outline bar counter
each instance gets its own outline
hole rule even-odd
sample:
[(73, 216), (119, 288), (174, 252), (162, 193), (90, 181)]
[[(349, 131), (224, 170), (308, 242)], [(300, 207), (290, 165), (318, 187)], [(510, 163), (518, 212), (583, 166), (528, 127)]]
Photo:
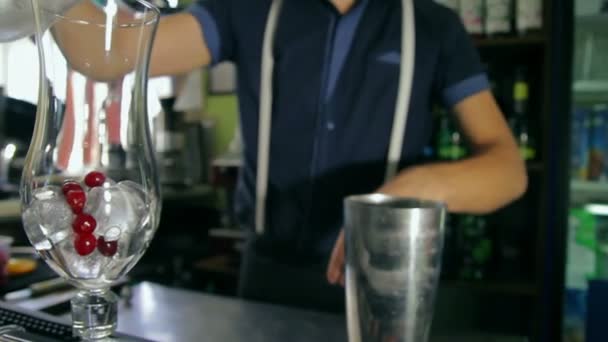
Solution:
[(258, 303), (247, 302), (236, 299), (214, 296), (178, 289), (174, 289), (151, 283), (145, 282), (133, 287), (131, 301), (121, 301), (119, 309), (119, 331), (128, 334), (156, 341), (237, 341), (260, 342), (287, 341), (296, 342), (319, 341), (346, 341), (345, 323), (342, 318), (330, 315)]
[[(238, 299), (205, 294), (186, 290), (168, 287), (149, 282), (143, 282), (131, 287), (129, 292), (121, 291), (118, 331), (123, 334), (160, 342), (194, 342), (199, 341), (246, 342), (310, 342), (317, 341), (348, 342), (345, 317), (272, 305), (251, 302)], [(474, 334), (451, 334), (448, 336), (431, 338), (430, 342), (527, 342), (525, 338), (489, 336)], [(70, 290), (26, 301), (18, 305), (23, 308), (34, 309), (69, 301), (76, 291)], [(58, 316), (63, 322), (69, 324), (70, 318), (69, 313)], [(118, 342), (128, 340), (119, 338)]]

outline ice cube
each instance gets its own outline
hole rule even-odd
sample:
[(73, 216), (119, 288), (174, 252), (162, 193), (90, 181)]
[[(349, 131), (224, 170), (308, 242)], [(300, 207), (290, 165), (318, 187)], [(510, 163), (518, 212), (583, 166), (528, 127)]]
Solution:
[(127, 198), (129, 202), (131, 207), (134, 211), (135, 215), (142, 219), (146, 217), (149, 213), (147, 202), (147, 195), (144, 188), (140, 185), (132, 181), (125, 181), (119, 182), (117, 186), (121, 189)]
[(29, 240), (36, 250), (47, 250), (53, 248), (50, 242), (40, 228), (38, 216), (35, 211), (31, 208), (27, 208), (22, 215), (22, 221), (24, 229)]
[(59, 199), (63, 197), (63, 195), (60, 187), (56, 186), (44, 186), (33, 191), (33, 196), (35, 200), (44, 200)]
[(62, 263), (66, 269), (67, 274), (71, 277), (78, 279), (96, 279), (101, 276), (102, 264), (107, 259), (96, 251), (86, 256), (82, 256), (77, 253), (74, 246), (73, 239), (66, 239), (59, 244), (60, 255), (64, 259)]
[(124, 258), (141, 253), (142, 253), (147, 240), (146, 235), (139, 233), (126, 232), (126, 234), (123, 234), (118, 241), (118, 249), (117, 254), (122, 258)]
[(109, 259), (107, 264), (104, 268), (104, 274), (106, 278), (113, 281), (117, 280), (130, 270), (131, 265), (132, 267), (133, 256), (122, 258), (117, 255), (114, 257)]
[(103, 236), (105, 241), (112, 242), (110, 241), (115, 241), (119, 240), (121, 234), (121, 230), (120, 227), (109, 227), (105, 232)]
[(32, 244), (38, 249), (46, 249), (51, 248), (51, 243), (56, 244), (70, 236), (72, 231), (71, 227), (74, 217), (71, 209), (64, 198), (59, 187), (53, 186), (49, 186), (37, 189), (33, 193), (33, 200), (29, 207), (23, 213), (22, 217), (24, 228)]
[(98, 187), (90, 189), (87, 196), (87, 203), (84, 210), (95, 218), (97, 222), (97, 228), (94, 233), (98, 236), (103, 236), (112, 240), (118, 240), (118, 255), (122, 258), (127, 257), (133, 254), (139, 253), (146, 239), (140, 232), (141, 228), (144, 227), (149, 220), (149, 213), (146, 193), (142, 186), (132, 181), (123, 181), (119, 183), (111, 186)]
[(97, 222), (97, 227), (95, 234), (99, 236), (104, 236), (108, 233), (117, 234), (109, 230), (120, 229), (119, 237), (119, 254), (123, 256), (127, 255), (131, 249), (131, 239), (142, 226), (142, 221), (147, 213), (145, 202), (145, 194), (139, 185), (133, 182), (125, 181), (113, 186), (107, 187), (98, 187), (90, 189), (87, 196), (87, 204), (85, 207), (85, 211), (93, 216)]
[(96, 219), (98, 229), (95, 234), (104, 235), (106, 230), (115, 226), (125, 229), (136, 224), (137, 219), (134, 214), (124, 193), (116, 186), (105, 188), (98, 187), (93, 188), (88, 192), (86, 205), (84, 211), (90, 214)]
[(48, 199), (34, 202), (32, 209), (38, 214), (40, 228), (45, 235), (54, 243), (61, 241), (68, 237), (72, 231), (71, 227), (74, 219), (74, 215), (69, 205), (63, 199)]
[(108, 177), (107, 177), (104, 182), (103, 185), (100, 186), (104, 188), (109, 188), (115, 186), (117, 183), (112, 179)]

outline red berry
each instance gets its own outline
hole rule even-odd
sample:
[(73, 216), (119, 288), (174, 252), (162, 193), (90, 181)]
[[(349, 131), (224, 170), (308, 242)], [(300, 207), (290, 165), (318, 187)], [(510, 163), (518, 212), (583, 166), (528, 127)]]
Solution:
[(82, 190), (82, 188), (80, 184), (74, 181), (65, 181), (62, 187), (63, 194), (66, 195), (69, 191), (76, 190)]
[(95, 187), (102, 186), (104, 183), (106, 179), (105, 175), (103, 173), (96, 171), (92, 171), (85, 176), (85, 184), (90, 187)]
[(78, 214), (82, 212), (85, 205), (86, 199), (86, 195), (84, 191), (85, 190), (79, 189), (81, 190), (71, 190), (66, 193), (65, 197), (68, 204), (72, 209), (74, 213)]
[(96, 228), (97, 223), (94, 217), (88, 214), (82, 213), (77, 216), (73, 222), (72, 226), (75, 233), (80, 234), (92, 234)]
[(74, 246), (76, 251), (79, 255), (84, 256), (91, 254), (95, 249), (97, 244), (97, 240), (93, 234), (76, 234), (74, 241)]
[(106, 241), (104, 237), (100, 236), (98, 239), (98, 249), (101, 254), (105, 256), (110, 257), (114, 256), (117, 252), (118, 246), (118, 241)]

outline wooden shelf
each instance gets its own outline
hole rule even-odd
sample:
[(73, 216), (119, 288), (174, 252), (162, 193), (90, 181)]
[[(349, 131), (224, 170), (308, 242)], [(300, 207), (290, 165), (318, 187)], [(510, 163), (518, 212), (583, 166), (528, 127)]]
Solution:
[(541, 34), (533, 34), (535, 35), (517, 36), (504, 36), (492, 37), (474, 38), (475, 44), (478, 47), (514, 47), (530, 45), (544, 45), (546, 42), (546, 37)]
[(578, 80), (573, 83), (573, 92), (574, 102), (580, 104), (591, 104), (604, 103), (608, 102), (608, 80)]
[(538, 295), (537, 287), (534, 283), (528, 282), (515, 282), (483, 281), (457, 281), (445, 280), (440, 283), (440, 286), (446, 288), (452, 288), (470, 290), (489, 293), (507, 295), (528, 296), (532, 297)]

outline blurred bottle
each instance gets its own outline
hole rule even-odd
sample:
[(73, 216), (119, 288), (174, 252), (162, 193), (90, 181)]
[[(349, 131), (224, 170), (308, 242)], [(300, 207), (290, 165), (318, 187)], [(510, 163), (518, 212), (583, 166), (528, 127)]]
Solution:
[(587, 306), (588, 280), (597, 278), (598, 262), (596, 251), (600, 250), (598, 246), (598, 220), (593, 214), (582, 208), (574, 208), (569, 211), (567, 238), (565, 277), (564, 324), (563, 329), (565, 342), (585, 342), (585, 325)]
[(460, 16), (465, 27), (467, 31), (472, 35), (478, 36), (483, 35), (484, 31), (484, 0), (460, 0), (460, 7), (459, 5)]
[(513, 0), (485, 0), (484, 30), (487, 36), (504, 35), (512, 33), (513, 29), (513, 10), (514, 12)]
[(520, 35), (526, 34), (527, 33), (541, 30), (543, 26), (543, 0), (516, 0), (515, 19), (515, 23), (517, 31)]
[(589, 163), (590, 141), (590, 124), (592, 116), (591, 110), (582, 107), (580, 108), (574, 108), (571, 123), (571, 156), (570, 160), (571, 170), (571, 178), (577, 180), (588, 180)]
[[(441, 107), (436, 107), (434, 111), (437, 121), (437, 127), (435, 135), (435, 143), (436, 159), (443, 161), (455, 161), (464, 158), (467, 152), (459, 132), (453, 119), (445, 109)], [(459, 249), (459, 227), (458, 225), (459, 215), (450, 214), (446, 216), (445, 233), (445, 243), (443, 257), (443, 265), (442, 278), (453, 279), (458, 277), (460, 269), (460, 257), (462, 254)]]
[(462, 137), (449, 113), (445, 109), (441, 108), (436, 110), (439, 118), (438, 125), (438, 129), (436, 137), (436, 145), (437, 157), (439, 160), (450, 161), (458, 160), (462, 158), (466, 155), (466, 149), (462, 140)]
[(458, 248), (460, 252), (460, 258), (461, 264), (459, 268), (459, 278), (462, 280), (482, 280), (487, 279), (490, 275), (494, 247), (490, 233), (487, 227), (487, 223), (485, 217), (470, 215), (464, 215), (459, 218), (459, 223), (457, 231), (458, 239)]
[(590, 142), (588, 158), (588, 180), (595, 181), (602, 181), (606, 179), (607, 168), (608, 168), (606, 160), (608, 151), (608, 138), (607, 134), (608, 114), (608, 105), (601, 104), (594, 106), (591, 115), (589, 132), (590, 130)]
[(526, 73), (523, 68), (519, 68), (516, 72), (515, 80), (513, 88), (513, 111), (511, 116), (509, 119), (509, 124), (518, 144), (518, 145), (522, 158), (526, 161), (534, 160), (536, 158), (537, 150), (535, 138), (530, 131), (528, 111), (529, 95), (529, 85), (526, 79)]

